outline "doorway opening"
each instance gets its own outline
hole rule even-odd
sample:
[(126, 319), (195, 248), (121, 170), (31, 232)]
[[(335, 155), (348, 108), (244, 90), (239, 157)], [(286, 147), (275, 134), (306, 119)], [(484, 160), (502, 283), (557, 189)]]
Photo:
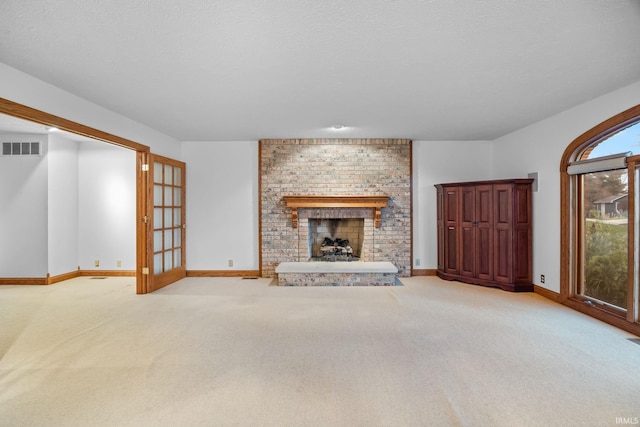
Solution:
[[(149, 175), (150, 150), (148, 146), (59, 117), (0, 97), (0, 113), (46, 126), (55, 127), (61, 130), (135, 151), (136, 155), (136, 271), (136, 294), (143, 294), (148, 293), (158, 288), (154, 282), (153, 265), (153, 233), (153, 216), (149, 207), (153, 205), (153, 193), (149, 191), (152, 185)], [(180, 250), (182, 269), (184, 273), (184, 250)], [(180, 247), (184, 249), (184, 231), (181, 235), (182, 242)], [(180, 273), (171, 277), (177, 281), (180, 277)], [(184, 209), (184, 202), (181, 207)]]

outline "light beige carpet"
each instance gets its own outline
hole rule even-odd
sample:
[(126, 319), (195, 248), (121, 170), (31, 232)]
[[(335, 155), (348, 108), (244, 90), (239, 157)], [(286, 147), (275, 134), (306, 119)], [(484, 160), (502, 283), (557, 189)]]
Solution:
[(132, 278), (76, 279), (46, 287), (0, 286), (0, 426), (192, 426), (196, 425), (257, 426), (615, 426), (617, 418), (640, 417), (640, 345), (628, 340), (633, 336), (533, 294), (517, 294), (426, 277), (403, 278), (402, 287), (268, 287), (270, 280), (189, 278), (149, 295), (137, 296)]

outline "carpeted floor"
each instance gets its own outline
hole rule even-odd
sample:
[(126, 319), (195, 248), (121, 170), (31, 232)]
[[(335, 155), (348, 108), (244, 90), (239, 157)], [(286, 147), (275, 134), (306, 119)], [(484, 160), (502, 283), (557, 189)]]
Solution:
[(426, 277), (403, 278), (404, 287), (273, 287), (269, 279), (243, 280), (239, 278), (189, 278), (149, 295), (136, 296), (133, 278), (75, 279), (47, 287), (0, 286), (0, 426), (192, 426), (196, 425), (283, 426), (605, 426), (640, 417), (640, 345), (630, 340), (633, 336), (533, 294), (518, 294)]

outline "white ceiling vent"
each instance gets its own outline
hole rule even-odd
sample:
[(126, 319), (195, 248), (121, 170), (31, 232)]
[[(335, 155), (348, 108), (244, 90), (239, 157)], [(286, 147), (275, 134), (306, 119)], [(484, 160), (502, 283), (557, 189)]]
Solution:
[(41, 149), (40, 142), (2, 142), (2, 156), (41, 156)]

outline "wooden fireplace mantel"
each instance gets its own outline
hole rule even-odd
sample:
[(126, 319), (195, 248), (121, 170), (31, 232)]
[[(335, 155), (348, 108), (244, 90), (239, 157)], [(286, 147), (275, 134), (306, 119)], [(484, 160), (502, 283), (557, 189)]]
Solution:
[(376, 228), (380, 228), (381, 222), (381, 209), (387, 206), (389, 196), (384, 195), (372, 196), (332, 196), (310, 195), (294, 195), (283, 197), (286, 203), (286, 208), (292, 208), (292, 228), (298, 228), (298, 208), (372, 208), (375, 210), (374, 219), (374, 224)]

